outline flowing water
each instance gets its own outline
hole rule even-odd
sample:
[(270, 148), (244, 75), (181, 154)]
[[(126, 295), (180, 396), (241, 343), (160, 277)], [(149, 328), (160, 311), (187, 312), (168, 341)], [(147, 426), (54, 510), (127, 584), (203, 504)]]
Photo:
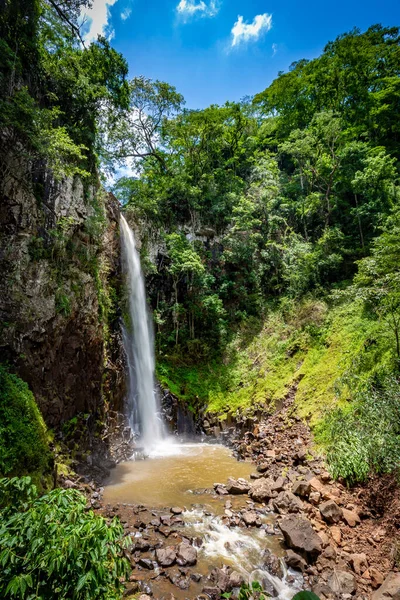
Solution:
[(166, 440), (154, 449), (146, 460), (130, 461), (119, 464), (113, 471), (105, 487), (103, 499), (106, 504), (125, 503), (129, 505), (144, 505), (153, 509), (152, 514), (168, 514), (170, 507), (179, 506), (184, 509), (184, 525), (182, 535), (202, 538), (203, 543), (199, 550), (195, 571), (203, 576), (203, 584), (191, 582), (189, 590), (179, 590), (164, 578), (153, 578), (152, 586), (155, 597), (167, 597), (171, 592), (180, 600), (194, 597), (199, 594), (211, 569), (216, 566), (228, 565), (243, 574), (247, 581), (258, 580), (280, 600), (289, 600), (301, 587), (301, 579), (285, 571), (282, 579), (272, 576), (264, 567), (263, 556), (266, 549), (270, 549), (276, 556), (283, 557), (284, 549), (281, 536), (268, 534), (267, 526), (272, 527), (275, 519), (271, 513), (260, 514), (263, 525), (259, 528), (229, 527), (224, 523), (225, 503), (228, 498), (232, 504), (232, 510), (247, 509), (249, 496), (215, 496), (212, 492), (214, 482), (225, 483), (230, 476), (248, 478), (255, 467), (248, 462), (238, 462), (232, 455), (229, 449), (221, 445), (200, 443), (179, 444), (177, 440)]
[[(123, 331), (123, 339), (127, 359), (129, 391), (126, 403), (126, 409), (132, 431), (139, 435), (146, 460), (133, 460), (119, 464), (113, 471), (104, 491), (104, 504), (121, 504), (129, 513), (134, 505), (143, 505), (151, 509), (145, 514), (157, 516), (158, 512), (177, 506), (184, 508), (184, 524), (175, 535), (202, 539), (196, 569), (205, 583), (211, 569), (216, 566), (229, 565), (242, 574), (248, 582), (259, 581), (280, 600), (289, 600), (301, 585), (301, 581), (297, 580), (284, 569), (282, 579), (272, 575), (265, 569), (263, 557), (266, 548), (281, 557), (283, 550), (281, 539), (267, 530), (272, 526), (273, 518), (266, 510), (257, 511), (262, 522), (260, 528), (252, 527), (227, 526), (225, 500), (213, 493), (213, 484), (217, 482), (225, 483), (230, 476), (248, 478), (253, 468), (251, 464), (236, 461), (228, 449), (222, 446), (201, 443), (179, 444), (177, 440), (165, 437), (155, 390), (154, 369), (154, 351), (151, 324), (147, 309), (144, 281), (134, 236), (125, 219), (121, 216), (121, 245), (128, 296), (130, 321)], [(137, 573), (144, 583), (150, 577), (155, 597), (164, 597), (172, 592), (178, 600), (198, 596), (204, 584), (187, 579), (190, 590), (179, 589), (166, 578), (157, 567), (144, 573), (141, 567)], [(248, 509), (248, 496), (238, 496), (230, 498), (232, 510)], [(131, 536), (138, 538), (150, 530), (151, 521), (147, 521), (145, 525), (139, 525), (139, 530), (126, 522)]]
[(132, 430), (140, 435), (140, 442), (146, 451), (159, 443), (163, 436), (163, 428), (159, 413), (159, 408), (155, 391), (154, 370), (154, 347), (151, 324), (147, 308), (144, 280), (141, 269), (140, 258), (136, 248), (134, 234), (121, 214), (120, 228), (123, 263), (127, 286), (130, 322), (130, 327), (125, 327), (123, 337), (128, 366), (129, 390), (126, 407)]

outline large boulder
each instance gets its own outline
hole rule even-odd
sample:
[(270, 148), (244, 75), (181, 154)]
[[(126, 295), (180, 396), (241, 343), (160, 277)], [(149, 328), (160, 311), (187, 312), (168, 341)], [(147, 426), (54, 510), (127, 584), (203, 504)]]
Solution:
[(175, 548), (171, 546), (168, 547), (156, 549), (156, 559), (158, 564), (163, 567), (167, 567), (172, 566), (175, 562), (177, 557)]
[(322, 551), (322, 540), (314, 530), (311, 524), (307, 519), (291, 515), (290, 515), (283, 519), (279, 525), (285, 539), (286, 544), (293, 549), (305, 553), (311, 557), (317, 557)]
[(384, 582), (371, 596), (371, 600), (386, 600), (391, 599), (396, 600), (400, 600), (400, 573), (391, 572), (387, 577)]
[(197, 550), (187, 542), (183, 542), (179, 544), (178, 549), (176, 561), (178, 565), (183, 566), (194, 566), (197, 562)]
[(233, 478), (229, 478), (226, 487), (227, 492), (234, 495), (247, 494), (250, 488), (250, 484), (244, 479), (240, 478), (236, 480)]
[(320, 512), (324, 519), (329, 523), (336, 523), (340, 521), (342, 517), (343, 513), (341, 508), (332, 500), (328, 500), (328, 501), (321, 503), (319, 507)]
[(258, 502), (268, 502), (270, 498), (274, 498), (278, 495), (276, 490), (274, 488), (274, 481), (270, 479), (266, 478), (260, 478), (250, 485), (249, 496), (254, 500)]
[(356, 578), (353, 574), (347, 571), (334, 570), (328, 579), (328, 585), (333, 592), (341, 597), (346, 594), (354, 594), (357, 588)]
[(291, 492), (287, 491), (282, 491), (273, 501), (273, 505), (275, 510), (281, 514), (292, 513), (296, 513), (301, 511), (303, 507), (303, 504), (301, 500)]
[(310, 495), (311, 491), (311, 485), (308, 481), (302, 480), (295, 482), (292, 488), (292, 493), (296, 495), (297, 496), (303, 497), (307, 497)]

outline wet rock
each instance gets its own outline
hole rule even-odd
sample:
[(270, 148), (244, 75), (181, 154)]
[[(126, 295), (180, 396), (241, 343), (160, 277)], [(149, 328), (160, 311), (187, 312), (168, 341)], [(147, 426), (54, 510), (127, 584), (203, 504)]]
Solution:
[(183, 513), (183, 509), (179, 507), (172, 507), (171, 509), (171, 513), (174, 515), (181, 515)]
[(177, 557), (176, 559), (177, 563), (181, 566), (194, 566), (197, 562), (197, 549), (186, 542), (182, 542), (178, 547)]
[(229, 576), (229, 589), (238, 588), (242, 587), (241, 586), (245, 581), (244, 576), (236, 571), (232, 571)]
[(138, 600), (152, 600), (150, 595), (145, 594), (141, 594), (138, 598)]
[(345, 522), (351, 527), (355, 527), (357, 524), (361, 522), (360, 518), (356, 512), (346, 509), (342, 509), (342, 517)]
[(321, 581), (318, 581), (312, 588), (313, 593), (315, 593), (319, 598), (323, 599), (332, 598), (332, 591), (327, 584)]
[(223, 567), (222, 569), (215, 567), (211, 572), (209, 578), (210, 583), (213, 587), (217, 587), (220, 591), (222, 593), (229, 591), (229, 573), (226, 567)]
[(244, 479), (240, 478), (236, 480), (230, 477), (226, 486), (227, 493), (234, 495), (247, 494), (250, 488), (250, 484)]
[(400, 573), (391, 572), (386, 578), (384, 582), (371, 596), (371, 600), (389, 600), (387, 599), (400, 600)]
[(177, 557), (175, 547), (169, 546), (165, 548), (161, 548), (156, 550), (156, 559), (159, 565), (163, 567), (169, 567), (173, 565), (176, 561)]
[(203, 576), (199, 573), (192, 573), (191, 572), (190, 577), (194, 582), (199, 583), (201, 581), (202, 577)]
[(288, 549), (285, 554), (285, 561), (288, 567), (290, 567), (296, 570), (302, 571), (306, 568), (307, 564), (305, 560), (298, 554), (293, 551), (292, 549)]
[(339, 522), (341, 518), (343, 513), (341, 508), (332, 500), (327, 501), (322, 503), (319, 507), (320, 512), (324, 519), (329, 523), (335, 523)]
[(169, 515), (161, 515), (160, 518), (162, 524), (168, 527), (172, 526), (171, 525), (171, 516)]
[(279, 525), (285, 539), (285, 541), (290, 548), (304, 552), (312, 556), (318, 556), (322, 551), (321, 539), (314, 530), (311, 524), (307, 519), (290, 515), (282, 520)]
[(352, 554), (350, 558), (350, 561), (354, 570), (356, 574), (360, 575), (365, 572), (368, 568), (368, 563), (367, 558), (365, 553), (362, 553), (358, 554)]
[(265, 549), (263, 557), (263, 563), (264, 567), (271, 575), (279, 577), (279, 578), (283, 578), (283, 571), (281, 562), (279, 558), (272, 553), (270, 549)]
[(202, 591), (206, 595), (213, 600), (219, 600), (221, 595), (221, 591), (218, 587), (206, 586), (204, 586)]
[(292, 493), (296, 495), (297, 496), (304, 497), (308, 497), (311, 491), (311, 487), (310, 483), (304, 480), (300, 480), (300, 481), (295, 482), (292, 488)]
[(150, 544), (148, 540), (141, 538), (139, 538), (136, 542), (132, 549), (135, 551), (144, 552), (148, 552), (150, 549)]
[(339, 570), (335, 570), (328, 579), (328, 584), (330, 588), (335, 594), (340, 594), (342, 598), (344, 594), (354, 594), (356, 590), (357, 586), (355, 577), (352, 573), (345, 571)]
[(295, 513), (301, 511), (303, 507), (303, 504), (301, 500), (291, 492), (287, 491), (283, 491), (279, 493), (276, 499), (273, 500), (273, 505), (275, 510), (281, 514), (290, 513)]
[(140, 558), (137, 562), (138, 565), (148, 570), (153, 570), (154, 568), (153, 562), (151, 559), (145, 558)]
[(265, 462), (257, 465), (256, 470), (260, 473), (264, 473), (270, 468), (270, 464), (266, 462)]
[(254, 500), (260, 502), (267, 502), (268, 500), (277, 496), (277, 492), (273, 488), (274, 482), (270, 479), (262, 478), (257, 480), (251, 484), (249, 492), (249, 496)]
[(241, 517), (245, 524), (249, 527), (259, 525), (261, 524), (258, 518), (258, 515), (253, 511), (247, 511), (243, 512)]
[(215, 485), (214, 483), (214, 488), (215, 492), (219, 495), (228, 495), (228, 492), (225, 485), (224, 484), (216, 483)]

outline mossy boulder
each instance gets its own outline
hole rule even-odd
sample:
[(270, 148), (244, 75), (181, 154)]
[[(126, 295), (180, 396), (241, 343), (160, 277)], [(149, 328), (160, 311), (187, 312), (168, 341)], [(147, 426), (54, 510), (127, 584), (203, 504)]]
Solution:
[(49, 448), (47, 431), (40, 412), (36, 404), (35, 399), (27, 384), (17, 376), (13, 374), (4, 366), (0, 364), (0, 476), (9, 476), (29, 474), (41, 475), (49, 471), (51, 464), (52, 456)]

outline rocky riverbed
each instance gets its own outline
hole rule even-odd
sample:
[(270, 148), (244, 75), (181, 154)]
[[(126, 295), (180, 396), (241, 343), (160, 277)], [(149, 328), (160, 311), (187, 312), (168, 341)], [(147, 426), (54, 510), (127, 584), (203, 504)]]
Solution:
[(309, 428), (294, 414), (293, 397), (290, 393), (282, 407), (274, 415), (253, 419), (252, 428), (230, 439), (233, 451), (240, 459), (253, 462), (254, 469), (247, 478), (238, 478), (235, 472), (225, 481), (217, 481), (208, 489), (198, 490), (198, 498), (193, 498), (191, 504), (164, 507), (147, 505), (124, 503), (104, 504), (101, 488), (92, 487), (90, 501), (93, 507), (108, 518), (119, 516), (132, 542), (127, 554), (132, 566), (132, 574), (126, 588), (126, 596), (140, 593), (158, 598), (220, 598), (222, 593), (232, 591), (234, 598), (241, 583), (251, 578), (260, 580), (268, 593), (281, 599), (291, 598), (297, 589), (311, 589), (323, 599), (346, 600), (383, 600), (400, 598), (400, 579), (397, 544), (399, 504), (397, 487), (388, 479), (380, 479), (379, 487), (373, 479), (368, 486), (348, 490), (341, 482), (333, 482), (322, 460), (313, 449)]

